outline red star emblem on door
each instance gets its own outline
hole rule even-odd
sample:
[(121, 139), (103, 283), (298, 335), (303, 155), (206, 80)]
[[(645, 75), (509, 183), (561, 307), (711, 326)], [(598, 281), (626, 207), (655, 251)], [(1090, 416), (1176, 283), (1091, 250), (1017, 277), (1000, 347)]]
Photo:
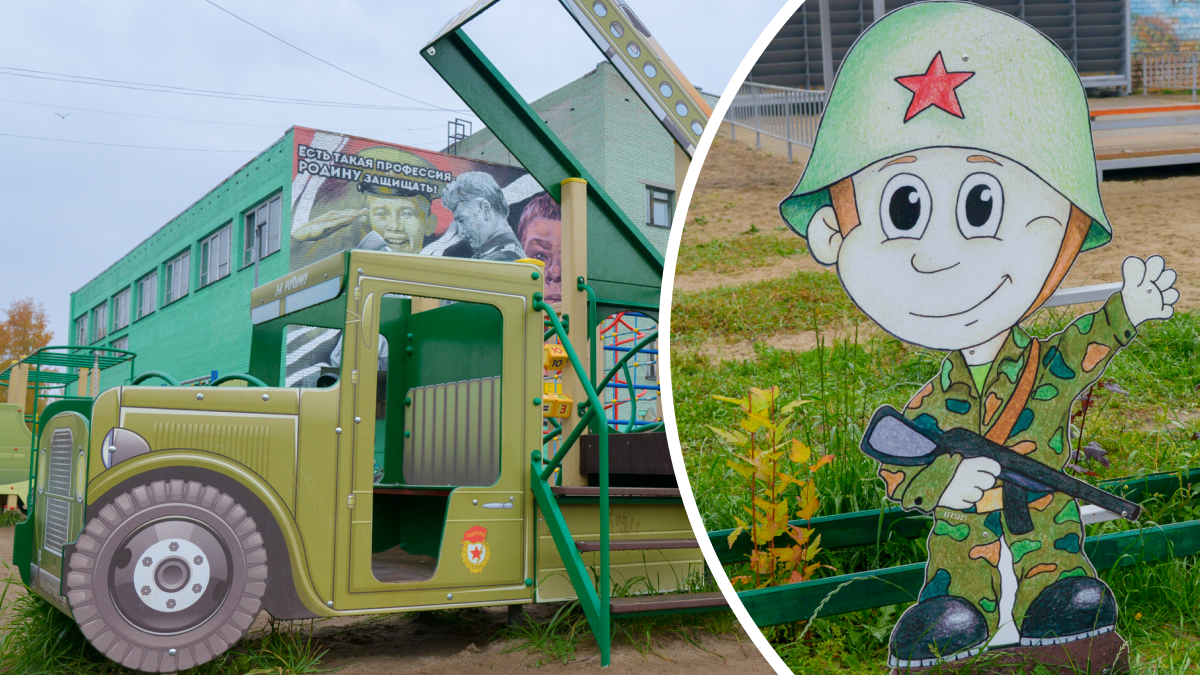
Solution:
[(894, 78), (895, 81), (913, 93), (913, 97), (905, 115), (904, 122), (907, 122), (926, 109), (936, 107), (959, 118), (964, 117), (955, 89), (972, 77), (976, 73), (965, 71), (947, 73), (941, 52), (937, 52), (923, 75), (913, 75)]

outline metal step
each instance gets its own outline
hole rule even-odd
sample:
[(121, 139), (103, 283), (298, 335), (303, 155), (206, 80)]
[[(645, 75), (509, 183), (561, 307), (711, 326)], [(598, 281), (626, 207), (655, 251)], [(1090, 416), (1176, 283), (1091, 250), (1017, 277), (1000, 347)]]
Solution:
[(720, 592), (660, 595), (613, 598), (610, 601), (610, 611), (612, 615), (635, 615), (642, 614), (687, 612), (724, 609), (728, 607), (728, 603)]
[[(699, 548), (698, 542), (693, 539), (632, 539), (630, 540), (610, 540), (609, 551), (638, 550), (685, 549), (692, 549)], [(600, 551), (600, 542), (593, 540), (580, 540), (575, 542), (576, 548), (582, 552)]]

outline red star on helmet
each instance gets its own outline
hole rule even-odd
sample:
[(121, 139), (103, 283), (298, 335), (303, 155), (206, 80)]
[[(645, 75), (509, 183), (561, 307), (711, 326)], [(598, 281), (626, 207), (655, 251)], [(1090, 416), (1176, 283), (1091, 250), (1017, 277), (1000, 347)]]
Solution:
[(955, 89), (971, 78), (976, 73), (967, 71), (955, 72), (946, 72), (941, 52), (937, 52), (924, 75), (898, 77), (894, 80), (914, 94), (903, 121), (907, 122), (926, 109), (935, 106), (959, 118), (964, 118)]

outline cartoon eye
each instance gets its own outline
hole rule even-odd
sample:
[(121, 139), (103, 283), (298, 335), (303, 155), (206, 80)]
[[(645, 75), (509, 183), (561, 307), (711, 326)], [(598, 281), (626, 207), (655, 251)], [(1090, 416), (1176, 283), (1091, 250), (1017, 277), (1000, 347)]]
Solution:
[(1003, 208), (1003, 192), (998, 179), (988, 173), (976, 173), (967, 177), (960, 188), (957, 209), (957, 220), (960, 231), (965, 238), (995, 237), (1001, 220)]
[(900, 238), (921, 238), (930, 220), (931, 199), (927, 186), (920, 178), (914, 175), (901, 173), (891, 178), (885, 186), (881, 203), (881, 219), (885, 236), (889, 239)]

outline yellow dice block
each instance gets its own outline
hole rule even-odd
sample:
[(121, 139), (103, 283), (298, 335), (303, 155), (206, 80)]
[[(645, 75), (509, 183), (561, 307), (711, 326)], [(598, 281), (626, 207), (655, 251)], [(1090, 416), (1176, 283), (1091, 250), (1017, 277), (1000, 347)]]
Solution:
[(564, 347), (560, 344), (547, 344), (542, 347), (544, 352), (543, 367), (546, 370), (558, 372), (569, 363), (569, 357)]
[(570, 417), (573, 405), (573, 400), (566, 396), (561, 394), (545, 394), (542, 399), (543, 417), (566, 418)]

